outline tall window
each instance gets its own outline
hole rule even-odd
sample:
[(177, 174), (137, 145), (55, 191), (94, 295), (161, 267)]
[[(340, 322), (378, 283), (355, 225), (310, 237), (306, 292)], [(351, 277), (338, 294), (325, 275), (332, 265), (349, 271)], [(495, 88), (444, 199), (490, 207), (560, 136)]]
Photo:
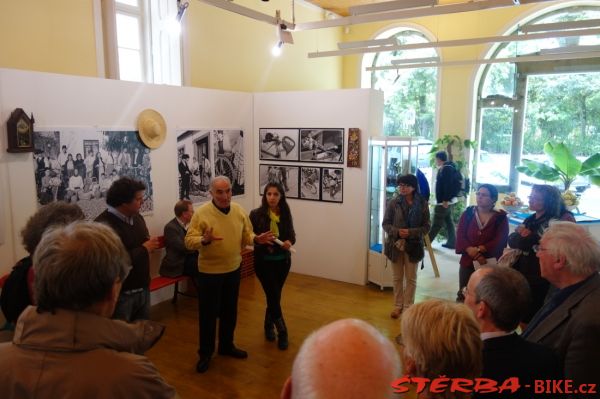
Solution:
[(181, 59), (181, 42), (179, 24), (175, 19), (177, 12), (177, 0), (103, 0), (102, 7), (106, 60), (109, 77), (123, 80), (177, 85), (181, 85), (182, 80)]
[[(477, 183), (491, 183), (506, 191), (517, 191), (522, 198), (528, 194), (532, 184), (552, 184), (563, 190), (560, 182), (547, 183), (519, 173), (515, 168), (525, 158), (543, 162), (550, 162), (543, 152), (543, 145), (549, 141), (566, 143), (579, 159), (583, 160), (592, 154), (600, 151), (600, 62), (596, 59), (572, 59), (565, 61), (545, 61), (490, 64), (484, 68), (478, 91), (477, 124), (476, 138), (480, 144), (475, 179)], [(600, 44), (600, 35), (589, 35), (516, 42), (498, 45), (491, 58), (501, 58), (563, 51), (568, 47)], [(539, 16), (523, 25), (542, 24), (600, 18), (600, 6), (579, 6), (560, 9)], [(590, 185), (589, 179), (580, 176), (571, 187), (582, 195), (580, 209), (600, 216), (600, 206), (592, 201), (592, 197), (598, 198), (600, 190)]]
[[(384, 135), (407, 136), (420, 136), (432, 140), (434, 133), (436, 100), (437, 88), (437, 68), (424, 68), (389, 70), (369, 72), (365, 71), (365, 67), (391, 65), (391, 59), (403, 59), (437, 57), (435, 49), (417, 49), (385, 52), (365, 55), (362, 63), (361, 86), (382, 90), (385, 98), (384, 109)], [(399, 44), (425, 43), (429, 41), (424, 34), (414, 29), (404, 27), (391, 29), (379, 35), (376, 39), (395, 37)]]

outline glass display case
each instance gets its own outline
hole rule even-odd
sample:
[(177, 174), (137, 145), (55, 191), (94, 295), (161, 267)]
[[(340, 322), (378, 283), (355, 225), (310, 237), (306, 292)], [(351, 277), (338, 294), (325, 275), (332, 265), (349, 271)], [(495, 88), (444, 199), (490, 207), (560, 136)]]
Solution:
[(368, 266), (368, 280), (383, 288), (392, 286), (392, 276), (391, 267), (387, 267), (387, 259), (383, 253), (383, 244), (385, 240), (384, 232), (381, 225), (386, 207), (387, 201), (397, 194), (396, 178), (398, 174), (416, 173), (417, 168), (421, 170), (427, 179), (431, 183), (432, 169), (429, 163), (429, 154), (432, 145), (431, 141), (416, 137), (402, 137), (389, 136), (385, 137), (376, 137), (369, 140), (369, 185), (368, 190), (370, 194), (369, 207), (369, 243)]

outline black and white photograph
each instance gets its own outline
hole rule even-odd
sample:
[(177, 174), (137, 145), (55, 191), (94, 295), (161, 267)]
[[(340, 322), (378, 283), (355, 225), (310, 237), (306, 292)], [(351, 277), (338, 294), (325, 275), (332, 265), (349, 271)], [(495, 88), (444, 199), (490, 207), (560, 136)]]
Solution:
[(298, 178), (299, 168), (295, 166), (271, 165), (261, 164), (259, 167), (259, 193), (261, 196), (267, 183), (277, 183), (281, 185), (285, 192), (287, 198), (299, 198)]
[(299, 129), (279, 129), (261, 128), (259, 131), (260, 160), (298, 161), (299, 157), (298, 143), (299, 139)]
[(320, 200), (320, 168), (316, 167), (300, 167), (300, 198), (310, 200)]
[(213, 175), (213, 165), (211, 161), (211, 154), (209, 141), (211, 136), (211, 130), (188, 130), (178, 132), (177, 139), (178, 187), (179, 187), (178, 198), (191, 200), (194, 203), (200, 203), (210, 200), (209, 187), (210, 181)]
[(147, 186), (141, 211), (148, 212), (153, 209), (153, 190), (151, 176), (150, 150), (140, 141), (136, 131), (99, 131), (92, 128), (66, 129), (52, 131), (34, 132), (34, 164), (37, 199), (40, 205), (61, 200), (78, 204), (88, 219), (93, 219), (106, 208), (106, 193), (114, 181), (123, 176), (128, 176), (141, 181)]
[(338, 202), (343, 202), (343, 169), (339, 168), (322, 168), (321, 189), (321, 201)]
[(244, 195), (245, 180), (244, 159), (244, 132), (241, 130), (212, 130), (211, 132), (213, 147), (214, 173), (216, 177), (220, 175), (227, 176), (231, 180), (233, 196)]
[(344, 129), (300, 129), (300, 160), (304, 162), (329, 163), (343, 163), (344, 159)]

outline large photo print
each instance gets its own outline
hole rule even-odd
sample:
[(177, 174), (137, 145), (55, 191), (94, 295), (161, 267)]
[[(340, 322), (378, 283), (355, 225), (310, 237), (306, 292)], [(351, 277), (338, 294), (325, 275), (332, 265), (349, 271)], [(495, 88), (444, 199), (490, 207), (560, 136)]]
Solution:
[(151, 176), (150, 150), (142, 144), (136, 131), (100, 131), (93, 129), (67, 129), (52, 131), (34, 132), (34, 165), (37, 200), (40, 205), (56, 201), (64, 201), (78, 204), (88, 219), (93, 219), (106, 209), (105, 196), (113, 182), (124, 175), (142, 181), (146, 188), (141, 212), (147, 212), (153, 210), (153, 190)]

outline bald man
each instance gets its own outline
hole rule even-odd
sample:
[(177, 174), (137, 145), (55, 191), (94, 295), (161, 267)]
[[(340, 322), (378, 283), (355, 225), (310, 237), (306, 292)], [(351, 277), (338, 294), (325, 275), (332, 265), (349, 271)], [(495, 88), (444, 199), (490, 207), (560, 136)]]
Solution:
[(359, 319), (343, 319), (331, 323), (315, 331), (305, 340), (298, 353), (293, 365), (291, 377), (286, 381), (281, 395), (281, 399), (314, 398), (312, 399), (327, 398), (361, 399), (365, 398), (380, 399), (393, 397), (391, 383), (400, 376), (400, 362), (398, 354), (392, 343), (371, 325)]

